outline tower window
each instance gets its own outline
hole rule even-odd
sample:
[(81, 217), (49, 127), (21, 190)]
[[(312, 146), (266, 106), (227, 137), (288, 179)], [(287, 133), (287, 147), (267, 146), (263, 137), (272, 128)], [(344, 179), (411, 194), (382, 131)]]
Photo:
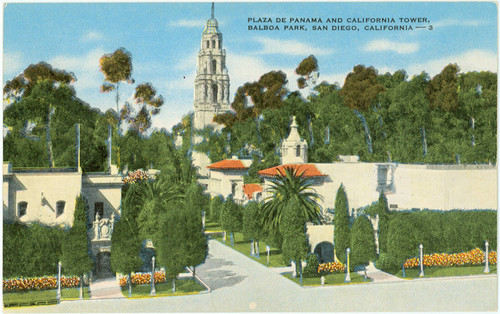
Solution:
[(212, 48), (216, 49), (215, 48), (215, 40), (212, 40)]
[(207, 39), (206, 43), (206, 47), (207, 49), (211, 47), (209, 46), (210, 44), (210, 43)]
[(27, 209), (28, 203), (24, 201), (18, 203), (18, 217), (22, 217), (22, 216), (26, 215), (27, 211)]
[(219, 50), (221, 46), (221, 42), (219, 39), (218, 41), (218, 46)]
[(56, 203), (56, 217), (58, 217), (64, 213), (65, 203), (65, 201), (59, 201), (57, 202)]
[(300, 151), (301, 149), (300, 145), (297, 145), (296, 148), (296, 157), (300, 157)]
[(212, 100), (213, 102), (217, 102), (218, 90), (217, 85), (213, 84), (215, 85), (212, 85), (212, 95), (213, 99)]
[(213, 73), (215, 74), (217, 70), (216, 71), (217, 65), (215, 64), (217, 64), (216, 60), (212, 60), (212, 73)]

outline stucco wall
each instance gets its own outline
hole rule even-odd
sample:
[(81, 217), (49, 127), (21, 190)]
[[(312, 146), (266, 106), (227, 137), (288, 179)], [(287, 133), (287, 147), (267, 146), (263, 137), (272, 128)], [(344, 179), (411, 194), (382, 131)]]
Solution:
[[(23, 201), (28, 203), (26, 214), (18, 219), (23, 222), (39, 221), (44, 224), (51, 225), (71, 225), (73, 220), (76, 200), (81, 191), (82, 184), (81, 173), (74, 172), (68, 173), (14, 173), (9, 181), (8, 204), (8, 214), (4, 216), (4, 220), (13, 220), (18, 218), (17, 208), (19, 203)], [(60, 216), (56, 217), (56, 201), (66, 201), (64, 211)]]
[(223, 196), (225, 198), (231, 195), (232, 191), (231, 186), (233, 182), (237, 184), (235, 190), (236, 192), (234, 196), (235, 199), (243, 199), (243, 177), (247, 172), (247, 170), (210, 170), (209, 179), (208, 191), (212, 197), (219, 195)]
[(121, 200), (121, 189), (122, 185), (121, 176), (117, 175), (116, 176), (104, 175), (95, 175), (91, 174), (83, 176), (83, 186), (82, 193), (88, 202), (89, 208), (89, 214), (92, 221), (94, 218), (94, 208), (96, 202), (103, 202), (104, 208), (104, 214), (102, 218), (111, 218), (112, 213), (117, 217), (121, 214), (120, 210)]
[(314, 253), (314, 250), (318, 244), (325, 241), (333, 244), (334, 230), (334, 225), (307, 225), (307, 234), (309, 241), (310, 247), (310, 251)]

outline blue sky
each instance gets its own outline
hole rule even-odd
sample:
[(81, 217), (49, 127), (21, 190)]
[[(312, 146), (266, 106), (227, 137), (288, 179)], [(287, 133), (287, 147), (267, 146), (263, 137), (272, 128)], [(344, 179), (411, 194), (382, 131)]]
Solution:
[[(227, 55), (227, 66), (231, 82), (231, 95), (244, 82), (257, 80), (263, 74), (272, 70), (283, 70), (288, 76), (290, 90), (296, 90), (296, 77), (293, 72), (301, 60), (312, 53), (318, 58), (320, 70), (320, 81), (343, 84), (346, 75), (358, 64), (375, 67), (382, 73), (405, 69), (410, 76), (425, 71), (433, 76), (449, 63), (457, 63), (463, 71), (497, 71), (497, 5), (492, 2), (481, 2), (349, 3), (322, 2), (312, 3), (215, 3), (215, 10)], [(210, 2), (198, 3), (40, 3), (10, 3), (5, 6), (3, 20), (3, 82), (22, 72), (29, 64), (44, 61), (58, 68), (73, 72), (78, 80), (74, 84), (78, 97), (103, 111), (115, 107), (113, 95), (98, 92), (104, 77), (99, 70), (99, 57), (124, 46), (133, 55), (133, 76), (137, 83), (152, 82), (165, 101), (162, 111), (153, 121), (153, 127), (169, 129), (192, 109), (196, 59), (205, 22), (210, 16)], [(414, 31), (366, 31), (365, 26), (379, 26), (385, 23), (347, 23), (347, 18), (395, 18), (397, 22), (384, 25), (412, 25)], [(284, 31), (284, 25), (302, 25), (303, 23), (275, 23), (276, 17), (293, 18), (321, 18), (323, 23), (306, 23), (307, 31)], [(357, 26), (360, 31), (312, 31), (312, 25), (338, 25), (325, 23), (328, 18), (342, 18), (344, 26)], [(259, 25), (280, 25), (280, 30), (270, 31), (248, 30), (249, 18), (265, 18), (270, 18), (273, 22)], [(429, 23), (399, 23), (399, 17), (426, 17)], [(121, 88), (121, 99), (125, 100), (133, 94), (133, 86)], [(424, 25), (426, 29), (415, 29)]]

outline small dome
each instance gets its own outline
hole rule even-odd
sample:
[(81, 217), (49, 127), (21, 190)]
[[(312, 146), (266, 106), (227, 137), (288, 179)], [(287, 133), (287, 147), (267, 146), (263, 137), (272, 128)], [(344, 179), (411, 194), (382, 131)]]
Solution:
[(219, 33), (218, 26), (218, 21), (214, 18), (209, 18), (211, 19), (207, 20), (205, 28), (203, 32), (203, 34), (215, 34)]

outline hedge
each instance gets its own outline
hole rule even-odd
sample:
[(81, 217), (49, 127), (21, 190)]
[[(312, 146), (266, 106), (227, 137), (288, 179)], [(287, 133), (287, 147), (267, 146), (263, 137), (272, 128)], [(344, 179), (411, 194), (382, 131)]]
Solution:
[(394, 212), (390, 214), (391, 217), (388, 230), (388, 255), (396, 259), (398, 263), (403, 263), (407, 259), (417, 256), (418, 252), (418, 245), (423, 243), (423, 248), (424, 254), (465, 252), (478, 248), (484, 249), (484, 241), (488, 240), (492, 250), (496, 249), (497, 241), (497, 211), (487, 210), (466, 211), (458, 210), (445, 212), (425, 210), (415, 212)]
[(60, 260), (61, 252), (61, 244), (65, 233), (65, 229), (44, 226), (37, 223), (26, 225), (19, 223), (3, 223), (3, 278), (24, 277), (39, 277), (47, 275), (53, 275), (57, 273), (57, 265)]

